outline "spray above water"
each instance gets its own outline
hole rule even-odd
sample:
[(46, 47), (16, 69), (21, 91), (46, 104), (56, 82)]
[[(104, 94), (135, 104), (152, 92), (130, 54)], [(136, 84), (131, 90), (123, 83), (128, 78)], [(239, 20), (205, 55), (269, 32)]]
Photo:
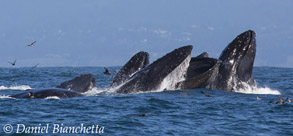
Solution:
[(282, 94), (277, 90), (274, 90), (268, 87), (259, 87), (255, 85), (256, 86), (251, 86), (248, 84), (244, 82), (240, 83), (244, 86), (243, 87), (235, 90), (235, 92), (239, 93), (250, 94), (265, 94), (278, 95)]

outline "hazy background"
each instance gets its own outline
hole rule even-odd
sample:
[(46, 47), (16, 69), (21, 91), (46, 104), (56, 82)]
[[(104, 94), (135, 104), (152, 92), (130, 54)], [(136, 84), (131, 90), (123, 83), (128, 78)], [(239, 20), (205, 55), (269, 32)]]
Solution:
[[(257, 35), (257, 52), (255, 66), (293, 67), (293, 7), (293, 0), (247, 0), (243, 1), (233, 0), (203, 0), (199, 1), (193, 0), (0, 0), (0, 67), (13, 67), (7, 62), (17, 60), (16, 67), (30, 67), (38, 63), (42, 66), (120, 66), (126, 63), (132, 55), (139, 51), (146, 51), (150, 53), (152, 61), (181, 46), (190, 44), (194, 45), (193, 56), (205, 51), (209, 52), (211, 57), (218, 57), (223, 49), (239, 34), (249, 29), (256, 31)], [(34, 41), (37, 41), (34, 47), (25, 47)]]

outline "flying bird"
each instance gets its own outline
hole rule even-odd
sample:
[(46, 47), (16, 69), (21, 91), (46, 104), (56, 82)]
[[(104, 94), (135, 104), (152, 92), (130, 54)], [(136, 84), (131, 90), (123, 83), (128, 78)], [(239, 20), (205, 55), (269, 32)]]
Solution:
[(30, 47), (35, 46), (33, 45), (37, 42), (35, 41), (31, 43), (32, 44), (26, 45)]
[(289, 98), (289, 96), (287, 96), (285, 100), (282, 99), (280, 95), (278, 96), (279, 98), (279, 102), (270, 102), (273, 104), (284, 104), (287, 100), (290, 104), (291, 100)]
[(13, 61), (15, 62), (7, 62), (9, 63), (13, 66), (17, 65), (16, 64), (16, 61), (18, 60)]
[(137, 116), (144, 117), (151, 116), (155, 116), (157, 114), (151, 114), (143, 113), (141, 114), (136, 114), (128, 115), (128, 117), (133, 117)]
[(106, 72), (102, 72), (105, 74), (111, 76), (112, 75), (106, 67), (104, 67), (105, 71)]
[(32, 68), (36, 68), (40, 65), (38, 64), (37, 64), (32, 67)]
[(280, 104), (284, 104), (286, 101), (283, 100), (279, 94), (278, 98), (279, 97)]
[(207, 97), (214, 97), (206, 93), (201, 90), (199, 91)]

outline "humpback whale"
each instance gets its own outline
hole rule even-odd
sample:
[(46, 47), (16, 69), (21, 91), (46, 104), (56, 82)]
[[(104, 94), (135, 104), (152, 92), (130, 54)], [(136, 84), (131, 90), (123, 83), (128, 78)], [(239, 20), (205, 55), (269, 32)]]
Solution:
[(133, 74), (147, 66), (149, 63), (149, 53), (141, 51), (141, 52), (136, 53), (125, 65), (121, 68), (115, 76), (111, 84), (111, 87), (120, 85), (121, 84), (128, 80)]
[(253, 65), (255, 57), (256, 49), (256, 42), (255, 37), (256, 35), (254, 31), (250, 30), (242, 33), (235, 38), (223, 51), (219, 58), (219, 59), (203, 57), (195, 57), (191, 59), (190, 64), (187, 71), (187, 76), (185, 81), (179, 83), (182, 89), (209, 88), (207, 89), (219, 90), (234, 91), (240, 88), (243, 88), (245, 83), (253, 87), (256, 84), (254, 79), (252, 76)]
[(195, 58), (207, 58), (208, 57), (208, 53), (206, 52), (204, 52), (202, 53)]
[(14, 95), (10, 96), (13, 98), (44, 98), (56, 96), (60, 98), (66, 98), (82, 96), (84, 96), (79, 93), (75, 92), (60, 88), (50, 88), (46, 89), (37, 89), (27, 90), (24, 92)]
[(92, 88), (96, 86), (96, 80), (93, 76), (92, 74), (83, 74), (71, 80), (67, 81), (64, 82), (57, 86), (56, 88), (60, 88), (67, 89), (73, 91), (82, 93), (92, 89)]
[(13, 95), (10, 97), (17, 98), (45, 98), (53, 96), (56, 96), (60, 98), (68, 98), (72, 97), (83, 96), (81, 93), (85, 92), (91, 89), (95, 86), (96, 82), (96, 81), (92, 74), (82, 74), (80, 76), (68, 81), (66, 81), (62, 83), (55, 88), (35, 89), (30, 89), (25, 91), (25, 92), (14, 95)]
[[(132, 93), (142, 91), (151, 91), (160, 89), (164, 89), (166, 88), (161, 88), (163, 83), (164, 83), (165, 79), (168, 79), (169, 74), (171, 76), (173, 71), (178, 72), (174, 70), (187, 62), (188, 65), (189, 60), (190, 62), (191, 52), (193, 47), (192, 45), (188, 45), (177, 49), (167, 54), (161, 58), (157, 60), (143, 69), (134, 74), (130, 79), (117, 90), (118, 93)], [(173, 74), (177, 74), (180, 76), (184, 75), (186, 73), (175, 73)], [(170, 80), (176, 80), (174, 78)]]

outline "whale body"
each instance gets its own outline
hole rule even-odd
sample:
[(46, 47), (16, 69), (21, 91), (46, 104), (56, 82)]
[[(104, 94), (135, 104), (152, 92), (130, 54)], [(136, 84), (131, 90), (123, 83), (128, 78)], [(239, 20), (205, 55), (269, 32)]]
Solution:
[(10, 96), (13, 98), (44, 98), (53, 97), (55, 96), (59, 98), (67, 98), (83, 96), (79, 93), (67, 90), (68, 89), (56, 88), (48, 88), (46, 89), (33, 89), (27, 90), (24, 92), (14, 95)]

